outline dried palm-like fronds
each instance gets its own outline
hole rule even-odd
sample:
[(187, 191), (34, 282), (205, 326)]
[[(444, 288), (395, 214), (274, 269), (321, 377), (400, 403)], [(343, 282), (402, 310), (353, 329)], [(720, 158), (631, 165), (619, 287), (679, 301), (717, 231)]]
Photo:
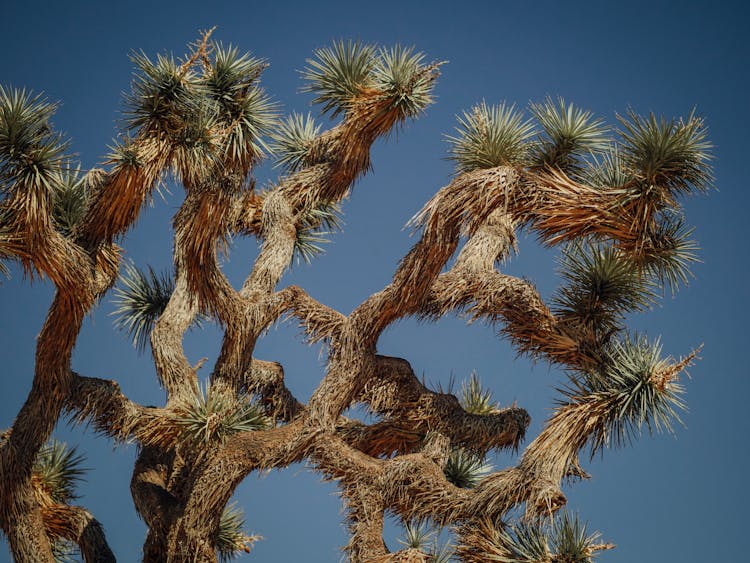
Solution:
[(261, 539), (259, 536), (246, 534), (243, 529), (245, 524), (244, 515), (242, 510), (236, 506), (236, 502), (226, 506), (220, 518), (219, 524), (219, 528), (216, 540), (216, 549), (219, 560), (223, 563), (233, 560), (243, 553), (249, 553), (254, 542)]
[(208, 383), (197, 387), (193, 396), (182, 400), (179, 406), (175, 409), (178, 414), (175, 418), (175, 422), (183, 428), (184, 439), (194, 443), (211, 443), (215, 441), (221, 442), (231, 435), (239, 432), (257, 430), (267, 428), (270, 422), (263, 412), (262, 408), (252, 402), (250, 397), (243, 395), (238, 396), (222, 385)]
[(277, 160), (277, 166), (283, 166), (288, 172), (296, 172), (307, 165), (314, 140), (319, 136), (321, 126), (315, 123), (314, 119), (310, 113), (305, 115), (293, 113), (285, 119), (280, 121), (271, 135), (273, 142), (271, 149)]
[(566, 283), (558, 290), (555, 300), (555, 313), (566, 319), (573, 319), (585, 327), (602, 334), (619, 328), (623, 315), (628, 312), (642, 310), (652, 304), (654, 296), (647, 278), (642, 275), (636, 263), (624, 253), (610, 246), (602, 245), (573, 243), (563, 250), (560, 260), (560, 273)]
[(301, 90), (317, 95), (313, 102), (323, 104), (323, 112), (331, 112), (333, 116), (349, 109), (351, 102), (365, 89), (372, 85), (372, 71), (376, 63), (376, 50), (375, 46), (349, 41), (337, 41), (330, 47), (317, 49), (314, 54), (314, 58), (307, 60), (308, 66), (302, 73), (304, 79), (310, 82)]
[(592, 112), (584, 110), (564, 101), (561, 96), (556, 100), (548, 97), (540, 104), (532, 103), (530, 109), (544, 131), (535, 144), (532, 151), (532, 163), (537, 166), (558, 168), (569, 174), (580, 171), (582, 167), (581, 158), (591, 153), (603, 152), (608, 146), (607, 129), (601, 119), (594, 118)]
[(75, 491), (76, 486), (82, 479), (86, 471), (81, 465), (85, 460), (84, 456), (78, 455), (75, 447), (70, 448), (64, 443), (53, 440), (41, 448), (38, 453), (32, 470), (34, 482), (40, 491), (54, 503), (66, 503), (77, 498)]
[(165, 273), (157, 274), (149, 265), (148, 272), (142, 271), (132, 263), (126, 262), (124, 266), (124, 274), (120, 279), (121, 285), (115, 289), (115, 309), (112, 313), (115, 317), (115, 326), (119, 329), (125, 331), (131, 338), (135, 347), (140, 351), (144, 350), (147, 344), (155, 323), (166, 307), (174, 288), (174, 282), (170, 274)]
[(492, 400), (492, 394), (490, 390), (483, 388), (479, 379), (475, 371), (472, 371), (468, 382), (462, 383), (460, 402), (463, 409), (470, 414), (484, 415), (496, 413), (499, 411), (497, 403)]
[(378, 54), (377, 61), (372, 70), (373, 86), (391, 101), (391, 107), (398, 110), (404, 118), (417, 116), (433, 101), (432, 90), (433, 83), (436, 77), (436, 70), (442, 63), (425, 64), (425, 57), (423, 53), (415, 51), (414, 47), (405, 47), (398, 45), (390, 49), (381, 49)]
[(451, 453), (443, 469), (445, 475), (447, 480), (456, 486), (462, 488), (473, 488), (488, 474), (492, 471), (492, 465), (487, 463), (483, 457), (472, 454), (458, 448)]
[(307, 209), (304, 213), (297, 227), (294, 250), (298, 261), (301, 260), (309, 264), (313, 258), (325, 252), (320, 245), (329, 242), (326, 235), (341, 230), (340, 207), (337, 203), (322, 203), (316, 207)]
[(449, 158), (455, 162), (456, 168), (459, 173), (502, 166), (522, 165), (527, 163), (530, 146), (529, 140), (534, 136), (534, 128), (531, 120), (524, 120), (522, 113), (516, 110), (514, 105), (501, 104), (490, 106), (483, 102), (457, 118), (458, 123), (455, 136), (446, 136), (451, 146)]
[(707, 140), (707, 132), (704, 121), (693, 110), (686, 119), (670, 120), (650, 114), (646, 118), (639, 116), (634, 110), (629, 110), (624, 117), (618, 116), (622, 128), (620, 132), (623, 162), (627, 165), (628, 169), (648, 186), (658, 187), (660, 199), (670, 204), (677, 195), (683, 195), (696, 191), (706, 191), (713, 180), (710, 165), (712, 144)]

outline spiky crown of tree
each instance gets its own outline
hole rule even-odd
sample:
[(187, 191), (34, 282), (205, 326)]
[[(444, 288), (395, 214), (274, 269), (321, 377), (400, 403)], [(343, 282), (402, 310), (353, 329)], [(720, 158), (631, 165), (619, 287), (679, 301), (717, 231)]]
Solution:
[[(678, 199), (711, 186), (710, 147), (702, 119), (694, 112), (676, 121), (629, 110), (613, 126), (561, 98), (531, 103), (529, 118), (514, 104), (481, 102), (461, 115), (447, 142), (456, 173), (411, 222), (421, 235), (386, 286), (346, 316), (314, 300), (301, 287), (276, 288), (295, 258), (312, 262), (327, 234), (340, 226), (341, 203), (356, 180), (370, 169), (370, 145), (429, 107), (440, 66), (413, 49), (341, 41), (316, 51), (301, 74), (316, 104), (338, 121), (325, 131), (310, 115), (278, 118), (278, 108), (258, 83), (266, 62), (212, 40), (208, 31), (183, 59), (134, 53), (136, 71), (127, 101), (126, 127), (101, 169), (82, 172), (50, 122), (56, 105), (23, 90), (0, 87), (0, 259), (19, 261), (29, 274), (47, 276), (58, 290), (39, 338), (34, 383), (28, 400), (0, 443), (0, 521), (16, 560), (52, 561), (67, 546), (76, 545), (86, 561), (114, 560), (101, 528), (86, 510), (70, 505), (79, 459), (58, 445), (45, 446), (56, 422), (65, 412), (116, 441), (136, 442), (140, 448), (131, 483), (134, 504), (149, 529), (143, 552), (145, 561), (227, 560), (247, 550), (256, 538), (242, 531), (244, 518), (228, 503), (238, 483), (250, 473), (303, 461), (340, 486), (351, 537), (345, 549), (351, 561), (422, 561), (587, 562), (609, 547), (566, 511), (562, 482), (585, 475), (578, 458), (635, 440), (644, 431), (670, 430), (683, 406), (679, 376), (695, 357), (695, 351), (677, 361), (663, 355), (660, 343), (627, 331), (628, 314), (650, 308), (664, 288), (674, 291), (686, 282), (697, 252)], [(406, 361), (376, 354), (378, 338), (392, 322), (409, 315), (433, 321), (452, 312), (497, 326), (520, 352), (562, 367), (570, 379), (541, 433), (523, 450), (516, 465), (496, 471), (484, 461), (490, 450), (518, 449), (530, 420), (521, 407), (500, 408), (473, 373), (457, 398), (449, 391), (428, 389)], [(141, 351), (149, 346), (167, 401), (160, 407), (140, 406), (123, 395), (115, 383), (71, 371), (71, 353), (85, 315), (116, 282), (123, 252), (116, 245), (168, 173), (184, 186), (185, 198), (174, 218), (174, 271), (163, 275), (125, 262), (115, 295), (117, 324)], [(329, 352), (324, 378), (306, 405), (285, 387), (282, 365), (253, 357), (254, 345), (271, 323), (295, 317), (310, 342), (325, 342)], [(516, 246), (515, 231), (525, 227), (545, 244), (560, 247), (561, 285), (549, 308), (529, 282), (503, 274), (497, 266)], [(217, 323), (224, 332), (222, 347), (207, 382), (201, 382), (182, 349), (182, 335), (202, 321)], [(232, 286), (221, 271), (219, 256), (234, 236), (257, 237), (260, 253), (240, 290)], [(384, 513), (396, 514), (406, 525), (405, 549), (390, 553), (381, 538)], [(252, 168), (271, 153), (284, 172), (274, 185), (255, 191)], [(367, 406), (378, 421), (366, 424), (343, 415), (354, 402)], [(430, 544), (432, 526), (450, 530), (450, 545)]]

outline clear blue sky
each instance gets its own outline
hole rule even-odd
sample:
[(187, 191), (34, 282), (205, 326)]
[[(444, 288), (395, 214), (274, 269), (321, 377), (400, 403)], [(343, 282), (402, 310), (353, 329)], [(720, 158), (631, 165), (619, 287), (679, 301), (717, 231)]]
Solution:
[[(341, 37), (385, 44), (414, 44), (431, 58), (449, 61), (436, 87), (437, 101), (424, 116), (373, 150), (374, 172), (358, 183), (345, 208), (345, 229), (313, 265), (296, 267), (282, 282), (301, 284), (315, 297), (345, 313), (388, 282), (397, 263), (413, 242), (401, 227), (451, 175), (443, 135), (452, 131), (455, 114), (479, 101), (526, 103), (559, 94), (611, 121), (629, 107), (676, 117), (696, 106), (708, 123), (715, 154), (716, 191), (684, 203), (703, 251), (691, 285), (650, 312), (631, 319), (634, 328), (662, 338), (666, 352), (677, 356), (704, 342), (702, 357), (687, 384), (689, 410), (675, 436), (645, 437), (630, 448), (609, 452), (587, 466), (594, 479), (569, 488), (569, 505), (619, 548), (600, 557), (604, 563), (740, 561), (747, 557), (745, 537), (750, 491), (747, 485), (750, 377), (742, 350), (747, 351), (748, 210), (750, 205), (746, 180), (750, 43), (745, 25), (750, 12), (744, 2), (396, 2), (154, 2), (8, 2), (0, 13), (0, 83), (33, 89), (63, 103), (54, 123), (68, 135), (85, 168), (99, 163), (114, 135), (132, 70), (127, 53), (138, 48), (150, 55), (167, 50), (180, 55), (199, 30), (218, 25), (215, 37), (270, 61), (263, 83), (285, 111), (308, 111), (311, 97), (299, 94), (299, 73), (311, 51)], [(406, 321), (389, 330), (378, 345), (381, 353), (409, 358), (418, 374), (435, 383), (464, 378), (474, 369), (503, 405), (516, 401), (532, 414), (531, 438), (548, 414), (560, 374), (543, 364), (530, 365), (487, 328), (450, 317), (433, 326)], [(345, 538), (335, 488), (300, 466), (259, 478), (252, 476), (237, 490), (236, 499), (246, 508), (248, 529), (265, 537), (246, 559), (267, 562), (337, 562)], [(136, 447), (121, 446), (61, 423), (55, 436), (80, 446), (91, 469), (80, 500), (102, 522), (119, 561), (138, 561), (145, 530), (133, 508), (128, 486)], [(48, 283), (29, 284), (14, 266), (12, 278), (0, 284), (0, 354), (6, 359), (0, 384), (0, 428), (9, 426), (28, 393), (32, 377), (35, 340), (53, 293)], [(85, 324), (72, 362), (75, 369), (87, 375), (116, 379), (129, 397), (149, 405), (163, 401), (148, 355), (139, 356), (113, 327), (107, 298)], [(289, 385), (299, 398), (306, 399), (322, 375), (320, 349), (304, 347), (294, 327), (272, 328), (255, 355), (284, 363)], [(175, 188), (146, 213), (123, 244), (130, 259), (162, 269), (171, 263), (170, 218), (180, 203), (181, 189)], [(509, 265), (509, 272), (532, 279), (546, 297), (556, 288), (553, 253), (539, 248), (532, 239), (522, 239), (520, 256)], [(244, 278), (255, 252), (254, 241), (238, 241), (225, 270), (235, 283)], [(213, 328), (186, 338), (188, 358), (216, 357), (220, 335)], [(276, 172), (268, 165), (257, 172), (260, 184), (275, 178)], [(0, 545), (0, 561), (10, 557)]]

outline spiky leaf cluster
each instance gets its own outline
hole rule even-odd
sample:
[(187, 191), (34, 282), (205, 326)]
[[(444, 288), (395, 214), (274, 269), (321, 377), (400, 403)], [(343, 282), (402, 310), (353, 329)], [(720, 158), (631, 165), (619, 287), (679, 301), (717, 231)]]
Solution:
[(269, 133), (276, 123), (276, 106), (257, 83), (260, 74), (267, 67), (267, 63), (246, 53), (241, 54), (237, 48), (230, 45), (225, 47), (220, 43), (213, 43), (211, 49), (211, 58), (210, 65), (202, 79), (202, 83), (208, 91), (208, 95), (218, 106), (215, 110), (220, 123), (224, 130), (224, 155), (231, 162), (249, 161), (248, 165), (269, 149), (261, 138)]
[(543, 133), (539, 137), (533, 149), (532, 162), (537, 166), (558, 168), (569, 174), (580, 172), (583, 167), (582, 158), (590, 154), (603, 152), (608, 146), (607, 129), (602, 120), (593, 117), (592, 112), (582, 109), (564, 101), (561, 96), (555, 100), (548, 97), (541, 103), (530, 103), (530, 110), (542, 128)]
[(307, 60), (308, 65), (302, 73), (303, 77), (308, 83), (302, 88), (302, 92), (310, 92), (316, 96), (313, 101), (323, 105), (322, 112), (331, 112), (333, 117), (346, 110), (354, 99), (365, 89), (372, 86), (372, 71), (376, 63), (376, 50), (374, 46), (349, 40), (334, 42), (333, 46), (317, 49), (314, 53), (314, 57)]
[(617, 145), (611, 145), (607, 151), (593, 157), (591, 161), (590, 166), (586, 167), (581, 175), (582, 181), (591, 186), (602, 189), (613, 188), (622, 188), (634, 181), (633, 175), (626, 167), (622, 157), (621, 152)]
[(83, 220), (89, 201), (89, 191), (85, 176), (80, 174), (80, 168), (65, 170), (61, 175), (60, 182), (55, 186), (53, 205), (53, 216), (57, 229), (67, 237), (74, 235), (78, 226)]
[(455, 135), (447, 137), (450, 147), (449, 157), (455, 164), (458, 173), (501, 166), (523, 165), (528, 163), (530, 146), (529, 141), (534, 135), (534, 126), (530, 120), (525, 120), (521, 112), (516, 110), (515, 105), (498, 104), (489, 107), (484, 101), (459, 117)]
[(609, 446), (618, 447), (629, 443), (641, 433), (644, 427), (650, 432), (672, 431), (673, 422), (680, 422), (678, 411), (686, 408), (682, 400), (683, 388), (675, 378), (683, 366), (677, 369), (670, 359), (661, 357), (662, 347), (658, 340), (652, 343), (643, 336), (635, 335), (612, 341), (608, 344), (600, 366), (590, 372), (573, 377), (573, 388), (566, 393), (573, 402), (588, 403), (590, 420), (595, 421), (589, 441), (592, 455)]
[(652, 303), (654, 297), (647, 277), (641, 274), (636, 264), (625, 253), (605, 244), (575, 243), (564, 249), (560, 259), (560, 270), (565, 283), (559, 290), (555, 298), (556, 311), (562, 318), (573, 319), (582, 325), (599, 333), (604, 333), (620, 328), (620, 321), (625, 313), (644, 309)]
[(216, 542), (216, 549), (219, 561), (225, 563), (238, 557), (243, 553), (249, 553), (251, 545), (260, 538), (256, 536), (251, 536), (245, 533), (243, 529), (245, 525), (244, 512), (233, 503), (232, 503), (224, 509), (220, 518), (219, 527)]
[(222, 442), (226, 437), (239, 432), (257, 430), (267, 428), (270, 423), (269, 419), (265, 416), (261, 408), (252, 402), (250, 397), (243, 395), (238, 396), (224, 386), (218, 386), (207, 383), (202, 386), (197, 386), (195, 392), (191, 398), (183, 400), (177, 411), (179, 415), (174, 420), (182, 429), (184, 439), (189, 442), (206, 444), (218, 442)]
[(136, 68), (131, 85), (132, 91), (126, 98), (126, 110), (127, 124), (131, 130), (137, 130), (158, 135), (170, 135), (183, 128), (184, 116), (196, 109), (196, 99), (192, 92), (196, 85), (194, 76), (190, 69), (183, 69), (173, 55), (159, 54), (153, 62), (144, 52), (135, 52), (130, 57)]
[(585, 522), (580, 521), (578, 515), (571, 516), (567, 511), (563, 511), (554, 521), (551, 537), (552, 550), (555, 552), (555, 563), (592, 563), (597, 551), (612, 548), (607, 544), (600, 544), (601, 534), (597, 532), (589, 533)]
[(404, 523), (404, 537), (398, 539), (398, 542), (408, 548), (425, 550), (428, 545), (435, 537), (436, 531), (430, 527), (429, 522), (425, 520), (415, 520)]
[(298, 262), (301, 260), (308, 264), (317, 256), (323, 253), (324, 249), (320, 245), (330, 242), (326, 235), (341, 230), (340, 209), (339, 205), (335, 203), (322, 203), (316, 207), (306, 209), (298, 225), (294, 249)]
[(435, 77), (435, 65), (426, 65), (424, 53), (415, 51), (414, 47), (404, 47), (397, 45), (390, 49), (380, 49), (379, 57), (373, 69), (373, 81), (376, 89), (382, 92), (384, 96), (392, 100), (392, 106), (399, 109), (401, 114), (406, 117), (415, 117), (433, 102), (432, 88)]
[(449, 543), (441, 544), (438, 540), (439, 529), (432, 527), (428, 520), (416, 520), (404, 523), (404, 537), (397, 539), (399, 543), (410, 549), (417, 549), (427, 555), (427, 560), (431, 563), (446, 563), (451, 561), (454, 553), (453, 546)]
[(9, 217), (7, 213), (0, 211), (0, 273), (7, 276), (11, 275), (3, 260), (13, 259), (14, 251), (16, 237), (9, 223)]
[(132, 263), (125, 262), (124, 271), (120, 278), (120, 285), (115, 288), (115, 309), (112, 313), (115, 317), (115, 326), (129, 335), (138, 351), (143, 351), (148, 343), (149, 338), (155, 324), (167, 305), (174, 289), (174, 282), (170, 274), (164, 273), (158, 274), (149, 266), (147, 272), (142, 271)]
[(492, 466), (486, 463), (483, 457), (474, 455), (461, 449), (455, 449), (449, 456), (443, 469), (444, 474), (447, 480), (456, 486), (462, 488), (473, 488), (478, 485), (481, 480), (491, 472)]
[(648, 186), (659, 187), (659, 196), (666, 201), (673, 201), (674, 196), (687, 194), (695, 191), (704, 191), (709, 187), (712, 177), (710, 164), (712, 144), (707, 140), (707, 132), (703, 119), (697, 116), (693, 110), (685, 120), (658, 118), (652, 113), (647, 117), (640, 116), (634, 110), (629, 110), (624, 117), (618, 116), (622, 128), (620, 132), (623, 161), (636, 178)]
[(490, 390), (483, 388), (479, 379), (475, 371), (472, 371), (468, 382), (463, 382), (461, 388), (461, 395), (459, 401), (463, 409), (468, 413), (480, 415), (486, 415), (498, 412), (497, 403), (492, 400), (492, 394)]
[(49, 495), (53, 502), (60, 503), (66, 503), (76, 498), (75, 489), (78, 483), (83, 480), (85, 470), (81, 466), (85, 459), (82, 455), (78, 455), (75, 447), (69, 448), (65, 443), (52, 440), (40, 449), (35, 461), (33, 469), (33, 474), (38, 481), (38, 484), (45, 493)]
[(482, 521), (473, 534), (472, 543), (477, 544), (474, 549), (472, 561), (476, 556), (485, 561), (493, 561), (501, 563), (592, 563), (599, 552), (614, 547), (600, 542), (601, 534), (597, 532), (589, 533), (586, 524), (580, 522), (578, 516), (571, 516), (565, 511), (560, 512), (553, 523), (525, 522), (509, 524), (491, 522), (487, 520)]
[(42, 97), (26, 91), (0, 86), (0, 195), (9, 191), (15, 186), (40, 186), (51, 192), (64, 159), (66, 145), (61, 135), (53, 130), (50, 121), (57, 106)]
[(642, 260), (645, 271), (662, 286), (668, 286), (674, 292), (682, 285), (686, 285), (692, 275), (690, 268), (692, 264), (698, 261), (697, 253), (698, 245), (692, 238), (694, 229), (686, 224), (682, 215), (675, 212), (666, 211), (658, 215), (654, 229), (648, 233), (648, 242), (643, 248)]
[(389, 101), (390, 108), (397, 110), (402, 118), (416, 116), (432, 102), (431, 89), (437, 74), (438, 64), (426, 64), (424, 55), (410, 47), (397, 46), (388, 49), (351, 41), (337, 41), (332, 46), (316, 50), (313, 58), (308, 60), (308, 65), (302, 74), (307, 83), (302, 90), (316, 95), (313, 101), (322, 105), (322, 111), (335, 116), (352, 108), (357, 100), (372, 94)]
[(309, 157), (312, 142), (319, 134), (321, 126), (315, 123), (314, 119), (310, 113), (305, 115), (293, 113), (285, 119), (280, 121), (271, 136), (273, 140), (271, 149), (276, 157), (278, 166), (282, 166), (289, 172), (294, 172), (304, 167)]

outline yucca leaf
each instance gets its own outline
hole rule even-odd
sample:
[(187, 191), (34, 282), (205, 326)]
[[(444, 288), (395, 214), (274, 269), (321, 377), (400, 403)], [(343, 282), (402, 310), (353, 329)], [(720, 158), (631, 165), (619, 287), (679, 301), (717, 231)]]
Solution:
[(522, 165), (527, 163), (530, 147), (529, 140), (534, 136), (534, 129), (531, 121), (523, 119), (523, 115), (515, 109), (514, 105), (501, 104), (496, 106), (489, 106), (483, 102), (457, 118), (458, 123), (455, 136), (446, 136), (451, 148), (449, 159), (454, 161), (456, 168), (459, 173), (502, 166)]
[(697, 253), (699, 249), (698, 245), (692, 238), (694, 229), (686, 225), (683, 216), (677, 213), (665, 212), (657, 216), (656, 229), (649, 235), (648, 244), (643, 247), (643, 259), (646, 271), (656, 279), (663, 286), (668, 286), (674, 294), (681, 284), (686, 286), (692, 274), (690, 270), (691, 264), (698, 262)]
[(144, 52), (133, 52), (130, 57), (137, 69), (132, 81), (131, 93), (125, 97), (126, 107), (126, 121), (129, 129), (146, 131), (155, 134), (165, 134), (170, 135), (181, 129), (186, 116), (190, 115), (195, 106), (195, 91), (198, 86), (192, 73), (188, 70), (181, 69), (179, 63), (172, 55), (159, 54), (153, 62)]
[(475, 371), (472, 371), (469, 381), (462, 383), (461, 391), (460, 404), (465, 411), (472, 414), (483, 415), (492, 414), (498, 412), (497, 403), (493, 401), (491, 391), (483, 388), (479, 379)]
[(609, 446), (617, 447), (628, 443), (641, 434), (644, 427), (650, 432), (671, 431), (675, 422), (681, 423), (678, 411), (686, 409), (681, 397), (685, 390), (677, 380), (678, 373), (687, 366), (694, 355), (676, 364), (669, 358), (661, 357), (662, 348), (658, 339), (651, 344), (644, 336), (635, 335), (609, 342), (600, 366), (590, 372), (573, 377), (574, 389), (569, 390), (568, 395), (574, 401), (587, 404), (591, 411), (590, 416), (593, 422), (589, 441), (592, 455)]
[(366, 88), (372, 86), (373, 79), (372, 72), (376, 62), (376, 50), (374, 46), (352, 41), (337, 41), (330, 47), (317, 49), (314, 53), (314, 58), (307, 60), (308, 65), (302, 73), (303, 78), (309, 82), (302, 88), (302, 92), (310, 92), (316, 95), (314, 102), (322, 104), (324, 113), (329, 112), (334, 116), (347, 109), (352, 101)]
[(492, 466), (486, 463), (484, 458), (469, 453), (460, 449), (455, 449), (450, 455), (443, 469), (446, 479), (458, 487), (463, 488), (473, 488), (492, 470)]
[(560, 511), (556, 518), (552, 528), (551, 539), (552, 549), (555, 555), (554, 561), (562, 563), (592, 563), (598, 551), (612, 548), (612, 545), (599, 543), (601, 536), (599, 532), (588, 533), (587, 525), (579, 520), (578, 515), (572, 516), (566, 511)]
[(392, 107), (398, 108), (404, 117), (415, 117), (433, 102), (432, 91), (434, 81), (437, 76), (437, 65), (426, 65), (424, 61), (424, 54), (416, 51), (413, 47), (404, 47), (397, 45), (392, 48), (379, 50), (377, 61), (372, 70), (372, 75), (375, 88), (382, 92), (391, 101)]
[(560, 258), (560, 273), (566, 283), (558, 290), (554, 300), (555, 312), (563, 318), (574, 319), (581, 324), (601, 332), (605, 332), (618, 328), (623, 315), (628, 312), (643, 310), (652, 304), (654, 298), (653, 289), (650, 285), (646, 276), (642, 275), (637, 266), (625, 253), (605, 244), (576, 243), (564, 248)]
[(316, 124), (310, 113), (305, 115), (293, 113), (285, 119), (280, 121), (271, 135), (273, 141), (271, 149), (277, 160), (277, 166), (282, 166), (289, 172), (294, 172), (304, 167), (309, 156), (309, 150), (314, 139), (319, 135), (321, 126)]
[(32, 182), (45, 186), (50, 192), (53, 188), (54, 182), (53, 178), (57, 175), (65, 158), (64, 153), (67, 147), (61, 135), (53, 131), (50, 120), (58, 106), (39, 96), (23, 90), (0, 87), (0, 194), (21, 186), (25, 186)]
[(602, 120), (594, 118), (592, 112), (584, 110), (564, 101), (560, 96), (556, 101), (547, 96), (544, 102), (538, 104), (530, 103), (530, 110), (541, 126), (543, 131), (534, 147), (532, 159), (535, 165), (558, 168), (569, 174), (582, 170), (581, 159), (589, 154), (603, 152), (608, 148), (607, 128)]
[(647, 185), (657, 187), (661, 190), (661, 197), (666, 201), (672, 201), (676, 195), (708, 190), (712, 180), (712, 174), (710, 165), (712, 145), (707, 139), (707, 131), (703, 120), (693, 110), (686, 119), (666, 119), (662, 117), (657, 118), (653, 113), (644, 118), (630, 109), (625, 117), (617, 116), (622, 126), (620, 133), (623, 160), (631, 171)]
[(325, 252), (321, 246), (329, 241), (326, 235), (341, 230), (340, 207), (337, 203), (322, 203), (317, 207), (308, 209), (298, 225), (295, 246), (295, 252), (298, 262), (301, 260), (309, 264), (313, 258)]
[(59, 183), (55, 187), (53, 206), (53, 217), (58, 230), (68, 237), (72, 236), (85, 215), (89, 200), (89, 191), (85, 176), (80, 174), (80, 167), (66, 169), (62, 172)]
[(154, 325), (164, 310), (174, 290), (174, 282), (169, 274), (164, 273), (158, 274), (149, 266), (147, 272), (142, 271), (130, 262), (125, 262), (123, 267), (124, 271), (120, 277), (120, 285), (114, 289), (115, 296), (114, 303), (116, 307), (112, 314), (115, 318), (115, 326), (126, 333), (131, 337), (133, 344), (139, 351), (143, 351), (148, 343)]
[(267, 428), (270, 423), (260, 407), (253, 403), (250, 397), (244, 395), (236, 396), (231, 390), (224, 387), (208, 383), (197, 387), (192, 398), (185, 399), (178, 409), (179, 415), (175, 419), (176, 423), (182, 427), (184, 436), (187, 441), (195, 443), (211, 443), (216, 441), (221, 442), (228, 436), (239, 432), (256, 430)]
[(33, 473), (42, 488), (51, 498), (55, 503), (66, 503), (77, 498), (75, 491), (78, 482), (82, 481), (86, 470), (80, 466), (86, 460), (82, 455), (78, 455), (75, 447), (69, 448), (65, 443), (52, 440), (39, 450), (33, 468)]
[(250, 548), (254, 542), (260, 539), (258, 536), (246, 534), (243, 529), (245, 525), (244, 514), (242, 510), (236, 506), (236, 503), (230, 503), (224, 510), (220, 518), (219, 527), (216, 543), (216, 549), (219, 561), (225, 563), (236, 558), (241, 554), (250, 552)]
[(408, 548), (418, 549), (423, 551), (426, 550), (428, 543), (433, 540), (436, 533), (430, 526), (428, 521), (424, 520), (416, 520), (404, 523), (404, 527), (405, 533), (403, 538), (399, 538), (398, 542)]

